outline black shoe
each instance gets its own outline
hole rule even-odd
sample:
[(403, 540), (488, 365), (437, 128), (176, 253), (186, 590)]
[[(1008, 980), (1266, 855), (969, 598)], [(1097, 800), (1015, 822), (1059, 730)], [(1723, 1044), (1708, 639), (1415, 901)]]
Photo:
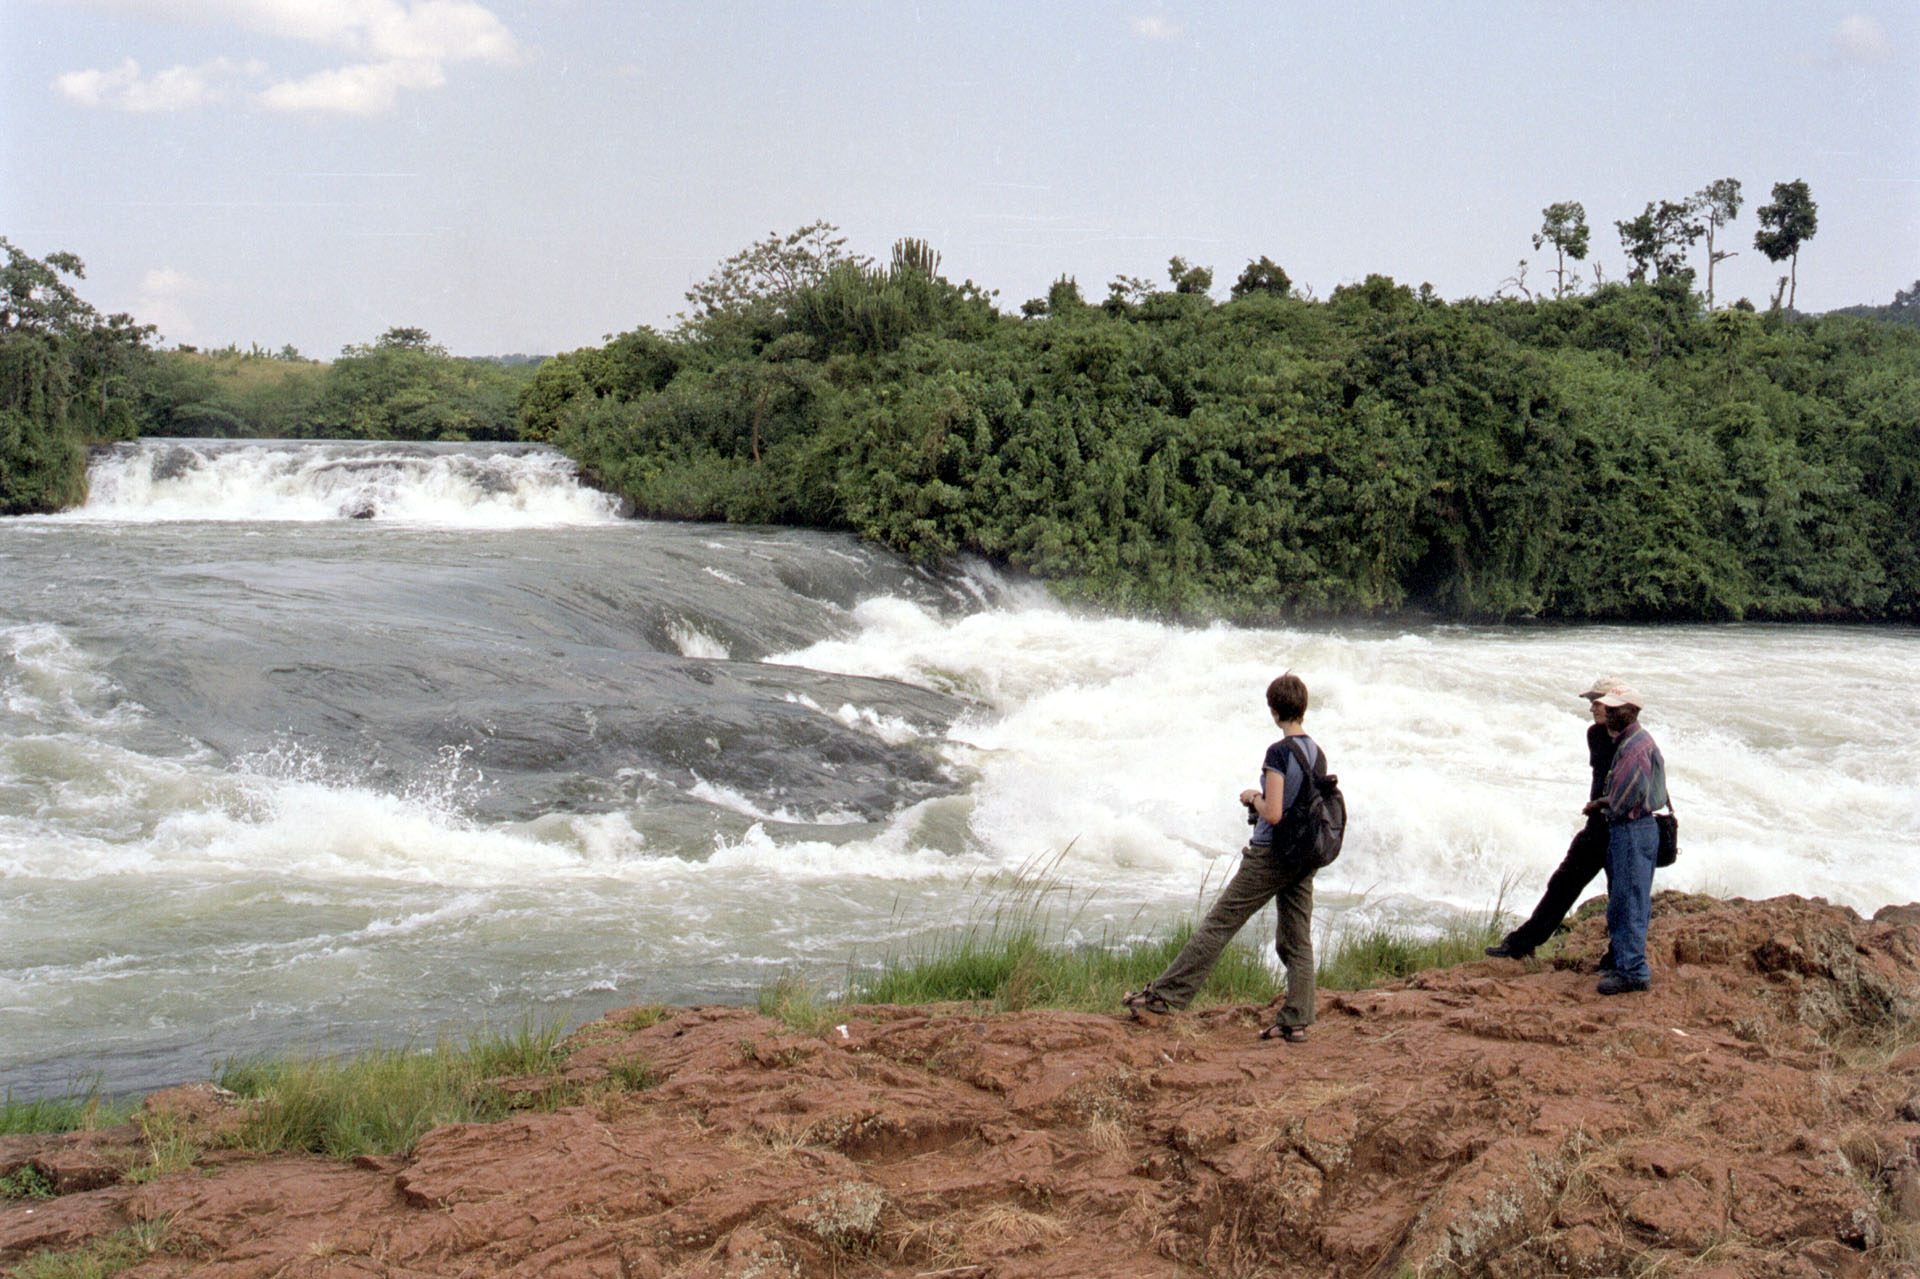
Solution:
[(1645, 979), (1632, 979), (1624, 976), (1616, 971), (1609, 971), (1600, 978), (1596, 988), (1598, 993), (1605, 996), (1634, 992), (1644, 992), (1650, 990), (1650, 981)]
[(1534, 949), (1516, 946), (1511, 939), (1507, 939), (1485, 948), (1485, 952), (1489, 957), (1504, 958), (1525, 959), (1531, 957)]

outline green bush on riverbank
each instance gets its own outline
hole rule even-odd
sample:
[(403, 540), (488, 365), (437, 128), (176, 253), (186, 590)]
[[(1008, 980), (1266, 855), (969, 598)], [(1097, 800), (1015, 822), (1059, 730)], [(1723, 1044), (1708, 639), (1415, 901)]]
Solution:
[(1446, 301), (1376, 275), (1318, 302), (1262, 286), (1220, 305), (1182, 285), (1158, 293), (1133, 280), (1094, 306), (1066, 279), (1018, 316), (1000, 315), (974, 285), (947, 282), (926, 246), (904, 241), (886, 270), (835, 262), (797, 286), (706, 309), (669, 337), (643, 329), (546, 363), (520, 400), (521, 433), (557, 443), (645, 515), (845, 527), (918, 559), (977, 553), (1049, 579), (1061, 594), (1123, 609), (1248, 619), (1425, 608), (1461, 618), (1920, 618), (1920, 330), (1864, 318), (1706, 308), (1680, 277), (1553, 300)]

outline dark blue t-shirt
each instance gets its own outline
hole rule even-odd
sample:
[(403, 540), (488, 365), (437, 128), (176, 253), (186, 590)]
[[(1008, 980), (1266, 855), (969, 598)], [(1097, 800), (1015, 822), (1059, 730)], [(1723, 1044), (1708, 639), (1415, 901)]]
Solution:
[[(1283, 794), (1285, 807), (1290, 808), (1299, 792), (1304, 776), (1293, 750), (1287, 743), (1289, 739), (1284, 738), (1271, 744), (1266, 751), (1260, 780), (1255, 789), (1264, 791), (1266, 771), (1279, 772), (1283, 778)], [(1258, 818), (1248, 843), (1256, 846), (1269, 847), (1272, 841), (1273, 826), (1263, 818)], [(1304, 733), (1292, 739), (1301, 745), (1310, 765), (1320, 757), (1318, 745)]]

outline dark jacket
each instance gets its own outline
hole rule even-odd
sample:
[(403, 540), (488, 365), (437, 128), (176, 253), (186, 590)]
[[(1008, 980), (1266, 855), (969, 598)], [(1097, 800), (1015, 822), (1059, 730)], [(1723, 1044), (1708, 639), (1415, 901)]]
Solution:
[[(1602, 724), (1592, 724), (1587, 731), (1587, 741), (1591, 771), (1590, 800), (1600, 800), (1607, 794), (1607, 781), (1616, 747), (1616, 741)], [(1588, 815), (1588, 826), (1597, 825), (1604, 828), (1606, 824), (1605, 812), (1596, 812)]]

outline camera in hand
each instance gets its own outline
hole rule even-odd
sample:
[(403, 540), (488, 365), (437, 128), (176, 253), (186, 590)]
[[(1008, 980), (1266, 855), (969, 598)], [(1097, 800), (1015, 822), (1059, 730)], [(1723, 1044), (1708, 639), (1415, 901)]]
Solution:
[(1257, 825), (1259, 819), (1259, 815), (1252, 800), (1243, 802), (1247, 812), (1246, 820), (1249, 826)]

